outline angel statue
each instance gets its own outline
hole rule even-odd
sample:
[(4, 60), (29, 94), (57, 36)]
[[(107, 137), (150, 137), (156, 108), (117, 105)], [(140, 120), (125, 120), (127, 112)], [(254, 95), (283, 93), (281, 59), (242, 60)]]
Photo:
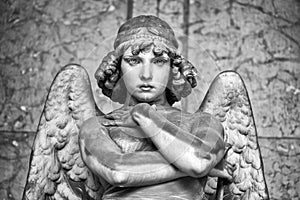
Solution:
[(95, 199), (109, 200), (156, 199), (170, 200), (181, 199), (189, 200), (212, 199), (268, 199), (268, 193), (265, 181), (261, 156), (257, 140), (257, 134), (247, 90), (241, 78), (236, 72), (228, 71), (219, 74), (211, 85), (199, 109), (194, 113), (188, 113), (171, 105), (189, 95), (196, 84), (196, 68), (178, 52), (178, 44), (173, 30), (166, 22), (154, 16), (142, 15), (128, 20), (120, 27), (114, 45), (114, 50), (105, 57), (96, 72), (95, 77), (102, 93), (113, 101), (123, 104), (120, 108), (106, 114), (99, 110), (94, 99), (89, 78), (84, 68), (75, 64), (69, 64), (60, 71), (53, 82), (45, 104), (34, 143), (27, 180), (23, 196), (23, 200), (52, 199), (86, 200)]

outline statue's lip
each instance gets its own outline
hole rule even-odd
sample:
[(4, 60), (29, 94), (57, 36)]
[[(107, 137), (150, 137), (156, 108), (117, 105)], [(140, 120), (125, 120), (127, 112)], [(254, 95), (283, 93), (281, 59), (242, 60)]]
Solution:
[(144, 91), (148, 91), (154, 88), (154, 86), (149, 84), (143, 84), (139, 85), (139, 88)]

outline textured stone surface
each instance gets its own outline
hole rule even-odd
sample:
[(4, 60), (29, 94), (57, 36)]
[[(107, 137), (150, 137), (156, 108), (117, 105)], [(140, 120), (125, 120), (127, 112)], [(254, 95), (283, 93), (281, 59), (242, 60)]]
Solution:
[(117, 29), (125, 18), (126, 13), (123, 13), (127, 5), (122, 1), (22, 1), (8, 2), (2, 2), (1, 33), (2, 37), (0, 46), (1, 78), (0, 84), (1, 98), (0, 129), (5, 130), (18, 130), (35, 131), (47, 92), (54, 77), (61, 67), (71, 62), (81, 64), (86, 67), (93, 81), (94, 81), (93, 74), (104, 54), (111, 49), (109, 41), (111, 37), (111, 33), (116, 33)]
[(264, 166), (265, 168), (265, 174), (268, 187), (271, 195), (271, 199), (291, 199), (295, 200), (300, 198), (300, 171), (299, 167), (300, 159), (300, 140), (290, 140), (264, 139), (260, 139), (262, 155), (263, 160), (265, 160)]
[[(206, 83), (200, 90), (208, 84), (218, 72), (225, 70), (235, 70), (241, 74), (245, 82), (250, 94), (258, 128), (259, 135), (266, 136), (280, 136), (300, 137), (299, 119), (300, 109), (299, 93), (300, 85), (300, 47), (299, 43), (300, 37), (299, 26), (300, 15), (299, 2), (295, 1), (211, 1), (201, 0), (192, 2), (190, 21), (190, 44), (195, 44), (189, 48), (189, 56), (199, 68), (200, 78)], [(199, 55), (208, 54), (215, 62), (211, 62), (208, 58), (204, 59), (199, 59)], [(197, 92), (202, 95), (201, 91)]]
[(33, 143), (34, 135), (33, 133), (19, 132), (1, 132), (0, 153), (0, 199), (21, 199), (26, 180), (29, 164), (29, 159), (31, 151), (31, 147)]
[[(133, 2), (133, 15), (146, 14), (157, 15), (168, 22), (174, 29), (180, 42), (182, 51), (199, 70), (198, 86), (193, 94), (181, 104), (190, 111), (198, 107), (213, 78), (221, 71), (231, 69), (238, 71), (242, 75), (249, 92), (257, 125), (265, 168), (265, 173), (271, 199), (299, 199), (300, 184), (299, 179), (300, 125), (299, 121), (300, 115), (300, 2), (295, 0), (190, 0), (189, 15), (184, 11), (184, 0), (162, 0), (158, 1), (144, 0)], [(26, 178), (31, 147), (34, 135), (48, 90), (55, 75), (61, 67), (70, 62), (82, 64), (89, 72), (98, 104), (104, 112), (113, 108), (103, 96), (95, 84), (93, 73), (103, 57), (112, 49), (112, 43), (118, 28), (127, 16), (127, 2), (123, 0), (84, 1), (60, 0), (53, 1), (45, 0), (36, 0), (22, 1), (10, 0), (0, 2), (0, 143), (0, 199), (20, 199)], [(189, 32), (188, 37), (183, 34)]]

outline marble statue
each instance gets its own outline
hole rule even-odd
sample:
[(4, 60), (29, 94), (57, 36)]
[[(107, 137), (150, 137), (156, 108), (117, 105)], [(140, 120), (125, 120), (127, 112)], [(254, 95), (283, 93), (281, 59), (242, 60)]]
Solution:
[(188, 200), (213, 199), (269, 199), (264, 176), (260, 151), (257, 140), (257, 134), (247, 90), (241, 78), (236, 72), (226, 71), (218, 75), (211, 85), (199, 109), (194, 113), (188, 113), (172, 106), (176, 102), (189, 95), (196, 84), (196, 68), (178, 52), (178, 43), (170, 26), (164, 21), (154, 16), (141, 15), (130, 19), (120, 27), (114, 45), (114, 50), (105, 57), (94, 75), (103, 94), (113, 101), (121, 103), (122, 107), (106, 114), (99, 110), (94, 100), (89, 78), (84, 68), (75, 64), (69, 64), (60, 71), (53, 82), (41, 117), (33, 147), (27, 181), (22, 199), (70, 199), (75, 200), (84, 199), (123, 200), (140, 199), (184, 199)]

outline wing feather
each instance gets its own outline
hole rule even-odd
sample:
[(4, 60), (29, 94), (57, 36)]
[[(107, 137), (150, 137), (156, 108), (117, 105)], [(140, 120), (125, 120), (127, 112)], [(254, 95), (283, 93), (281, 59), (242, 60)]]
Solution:
[[(250, 101), (244, 83), (241, 78), (236, 72), (231, 71), (227, 71), (218, 75), (211, 85), (205, 98), (199, 109), (201, 111), (211, 113), (221, 121), (225, 131), (225, 139), (227, 151), (225, 158), (226, 161), (233, 166), (235, 166), (233, 172), (227, 172), (233, 176), (233, 180), (230, 184), (225, 186), (225, 190), (224, 199), (269, 199), (265, 179), (263, 172), (263, 167), (260, 150), (257, 139), (257, 133)], [(217, 178), (208, 178), (212, 181), (217, 181)]]
[(39, 124), (36, 137), (34, 142), (27, 181), (24, 192), (23, 199), (46, 199), (47, 196), (53, 199), (83, 199), (100, 199), (102, 190), (101, 186), (98, 181), (88, 169), (82, 161), (79, 149), (78, 136), (80, 128), (83, 122), (89, 118), (95, 116), (99, 111), (94, 101), (89, 78), (84, 68), (78, 65), (71, 64), (62, 69), (55, 78), (51, 86)]

